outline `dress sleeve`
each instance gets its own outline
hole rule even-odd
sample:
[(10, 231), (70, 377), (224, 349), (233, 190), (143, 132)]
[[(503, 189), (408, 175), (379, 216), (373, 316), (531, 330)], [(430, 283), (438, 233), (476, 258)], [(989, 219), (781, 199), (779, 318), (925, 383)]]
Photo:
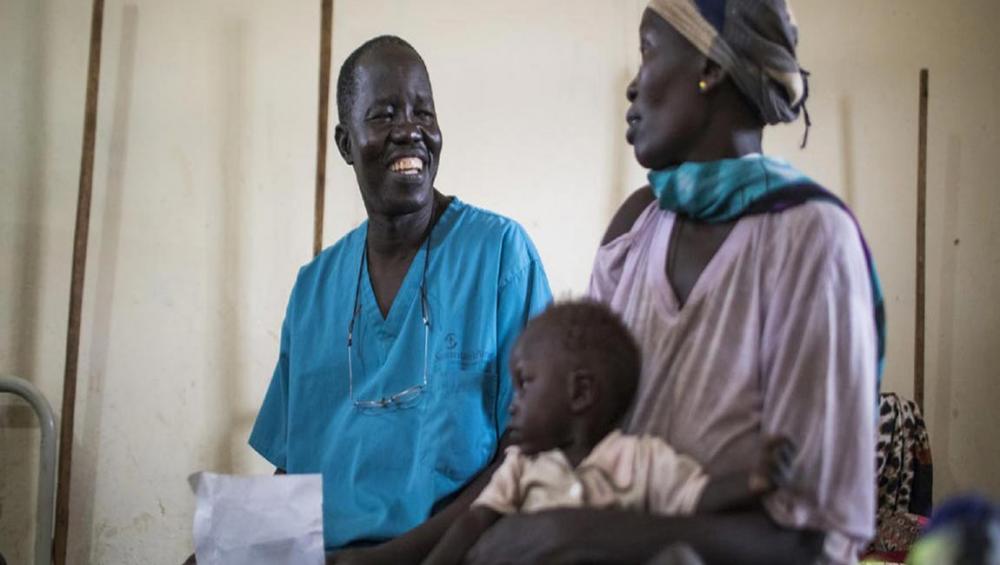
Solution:
[(501, 279), (498, 286), (497, 323), (497, 365), (499, 384), (496, 413), (498, 430), (501, 435), (506, 428), (508, 416), (508, 407), (512, 399), (513, 390), (509, 367), (509, 356), (515, 342), (529, 320), (543, 311), (552, 300), (551, 290), (540, 259), (531, 241), (518, 225), (506, 235), (501, 260)]
[(294, 288), (287, 307), (281, 330), (279, 356), (271, 381), (249, 438), (249, 445), (276, 467), (288, 471), (287, 463), (289, 382), (289, 360), (292, 338), (290, 323), (295, 295)]
[(504, 461), (493, 474), (488, 484), (472, 504), (473, 507), (484, 506), (502, 514), (510, 514), (519, 512), (522, 502), (522, 494), (520, 486), (520, 481), (524, 470), (525, 458), (516, 447), (508, 448)]
[(856, 226), (844, 212), (828, 204), (816, 204), (808, 222), (803, 222), (791, 233), (783, 234), (787, 246), (779, 269), (769, 283), (769, 296), (762, 333), (762, 437), (784, 436), (790, 438), (797, 448), (791, 485), (765, 500), (765, 506), (774, 520), (788, 527), (817, 529), (827, 533), (824, 551), (829, 562), (850, 564), (874, 532), (875, 491), (874, 464), (876, 345), (871, 289), (865, 259)]
[(632, 245), (633, 234), (630, 232), (598, 248), (593, 265), (587, 291), (587, 297), (600, 302), (610, 303), (621, 280), (628, 255)]

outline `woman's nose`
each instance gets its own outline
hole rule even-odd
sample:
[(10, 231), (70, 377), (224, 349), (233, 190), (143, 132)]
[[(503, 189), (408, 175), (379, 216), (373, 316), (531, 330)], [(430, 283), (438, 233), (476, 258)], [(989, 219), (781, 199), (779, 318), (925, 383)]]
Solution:
[(626, 91), (626, 97), (629, 102), (634, 102), (637, 96), (637, 92), (636, 79), (634, 78), (628, 85)]

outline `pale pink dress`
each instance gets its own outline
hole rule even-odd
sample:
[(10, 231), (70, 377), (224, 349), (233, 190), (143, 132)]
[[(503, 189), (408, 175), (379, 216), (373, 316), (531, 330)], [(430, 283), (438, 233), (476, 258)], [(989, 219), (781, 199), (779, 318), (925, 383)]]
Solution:
[(846, 213), (828, 203), (808, 203), (777, 214), (741, 218), (702, 274), (681, 309), (664, 273), (670, 235), (675, 216), (652, 202), (628, 232), (598, 249), (589, 290), (590, 296), (607, 303), (624, 318), (643, 350), (643, 371), (635, 405), (625, 425), (625, 433), (656, 435), (702, 464), (711, 476), (747, 469), (757, 460), (765, 437), (787, 435), (798, 448), (793, 484), (764, 501), (772, 518), (784, 526), (825, 530), (824, 561), (851, 564), (875, 531), (874, 440), (876, 376), (876, 342), (871, 291), (863, 250), (855, 225)]

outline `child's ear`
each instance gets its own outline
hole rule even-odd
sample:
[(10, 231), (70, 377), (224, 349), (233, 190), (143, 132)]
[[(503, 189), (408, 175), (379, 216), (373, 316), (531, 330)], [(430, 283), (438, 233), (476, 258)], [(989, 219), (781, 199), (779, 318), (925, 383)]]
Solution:
[(597, 380), (590, 371), (580, 369), (572, 371), (569, 378), (570, 390), (570, 410), (574, 413), (580, 413), (589, 410), (596, 402), (599, 393)]

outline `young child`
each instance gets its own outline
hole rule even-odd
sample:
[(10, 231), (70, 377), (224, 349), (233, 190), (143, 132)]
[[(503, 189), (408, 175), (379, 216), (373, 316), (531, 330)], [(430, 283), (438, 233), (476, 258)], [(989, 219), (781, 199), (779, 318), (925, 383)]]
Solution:
[(424, 563), (436, 565), (460, 563), (479, 537), (504, 514), (571, 507), (618, 508), (667, 515), (722, 511), (752, 504), (762, 495), (787, 483), (794, 449), (786, 439), (768, 442), (758, 468), (724, 478), (709, 478), (694, 459), (679, 454), (657, 437), (624, 435), (617, 428), (636, 391), (640, 368), (640, 354), (635, 342), (618, 317), (603, 305), (586, 300), (555, 304), (528, 324), (511, 353), (511, 370), (515, 388), (508, 428), (514, 445), (506, 450), (506, 457), (472, 507), (452, 525)]

